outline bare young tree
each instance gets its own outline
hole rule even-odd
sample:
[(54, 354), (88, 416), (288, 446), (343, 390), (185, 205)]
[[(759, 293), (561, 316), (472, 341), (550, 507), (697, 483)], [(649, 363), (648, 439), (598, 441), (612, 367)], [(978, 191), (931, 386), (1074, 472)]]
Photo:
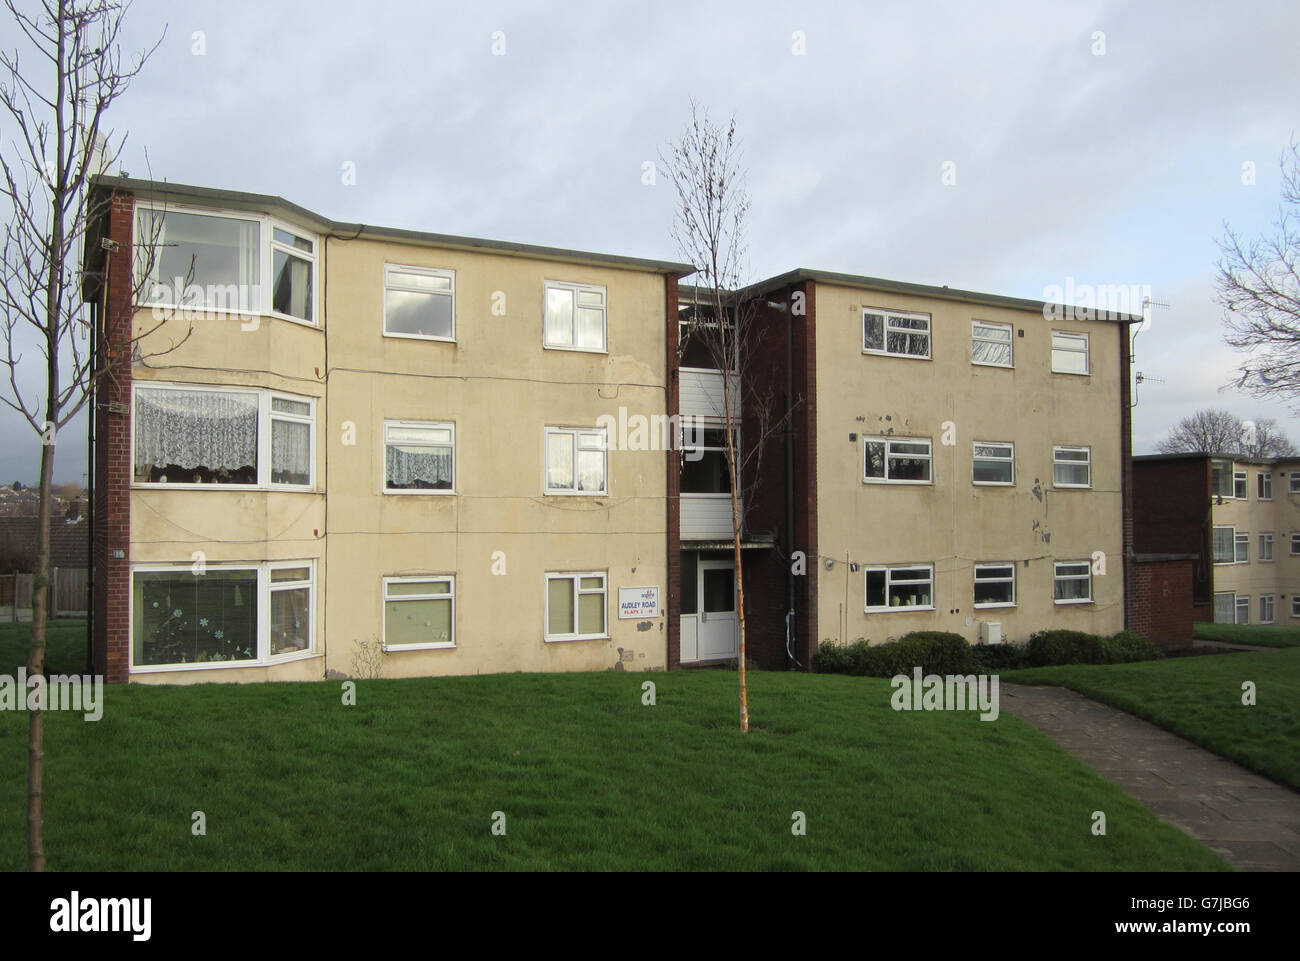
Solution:
[[(26, 42), (24, 48), (0, 52), (0, 104), (7, 113), (12, 136), (0, 144), (0, 195), (9, 206), (0, 279), (0, 332), (8, 383), (0, 391), (0, 399), (25, 420), (42, 441), (31, 641), (27, 668), (29, 675), (44, 675), (53, 474), (57, 435), (85, 405), (95, 384), (131, 360), (133, 346), (167, 321), (167, 316), (134, 337), (125, 352), (97, 357), (90, 351), (82, 300), (87, 267), (83, 261), (85, 243), (107, 212), (110, 199), (91, 190), (91, 180), (117, 160), (125, 141), (105, 127), (105, 113), (138, 73), (161, 41), (124, 62), (118, 40), (131, 0), (43, 0), (39, 3), (3, 0), (9, 14)], [(36, 709), (29, 714), (27, 836), (29, 870), (44, 870), (42, 786), (43, 774), (43, 713)], [(136, 241), (151, 259), (157, 237)], [(44, 365), (22, 358), (34, 348)]]
[[(684, 258), (696, 267), (694, 284), (685, 289), (689, 314), (679, 346), (679, 356), (692, 347), (703, 353), (722, 378), (722, 417), (730, 496), (738, 629), (739, 709), (742, 733), (750, 729), (746, 674), (746, 629), (742, 543), (745, 527), (745, 508), (761, 475), (761, 461), (768, 437), (787, 422), (791, 411), (775, 412), (775, 387), (756, 383), (751, 362), (761, 341), (756, 300), (742, 295), (747, 275), (745, 219), (750, 209), (734, 116), (724, 126), (711, 123), (707, 111), (691, 101), (691, 117), (680, 138), (660, 154), (660, 165), (675, 188), (677, 203), (672, 233)], [(749, 417), (750, 435), (737, 442), (743, 415)]]
[(1252, 421), (1245, 421), (1228, 411), (1220, 409), (1205, 409), (1181, 420), (1156, 447), (1161, 453), (1199, 453), (1222, 454), (1257, 461), (1293, 456), (1298, 452), (1273, 418), (1258, 418)]
[(1282, 198), (1272, 235), (1247, 241), (1225, 224), (1225, 236), (1219, 242), (1221, 253), (1216, 280), (1216, 298), (1225, 311), (1225, 342), (1251, 356), (1240, 366), (1237, 386), (1260, 396), (1278, 396), (1293, 401), (1300, 400), (1300, 143), (1293, 139), (1281, 162)]

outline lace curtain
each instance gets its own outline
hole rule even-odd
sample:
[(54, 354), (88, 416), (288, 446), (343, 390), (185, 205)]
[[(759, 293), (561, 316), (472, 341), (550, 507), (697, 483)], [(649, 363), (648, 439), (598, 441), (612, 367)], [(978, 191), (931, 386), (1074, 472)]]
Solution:
[(308, 424), (273, 418), (271, 428), (271, 453), (272, 481), (278, 483), (308, 484), (310, 476), (310, 428)]
[(135, 400), (136, 463), (138, 467), (177, 465), (185, 469), (202, 468), (233, 471), (243, 467), (255, 467), (257, 463), (258, 402), (256, 395), (221, 392), (180, 391), (151, 389), (138, 391)]
[(400, 488), (425, 487), (430, 488), (450, 488), (452, 484), (453, 457), (450, 450), (423, 448), (406, 448), (391, 444), (386, 446), (386, 474), (389, 487)]

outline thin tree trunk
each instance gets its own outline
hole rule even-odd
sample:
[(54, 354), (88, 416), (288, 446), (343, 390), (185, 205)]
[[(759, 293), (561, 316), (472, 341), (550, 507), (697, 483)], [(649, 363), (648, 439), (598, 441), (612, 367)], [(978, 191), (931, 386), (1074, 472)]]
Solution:
[[(45, 674), (46, 622), (50, 552), (50, 503), (55, 447), (47, 443), (42, 449), (36, 571), (33, 580), (32, 633), (27, 670), (29, 678)], [(30, 871), (41, 872), (45, 871), (45, 857), (43, 845), (43, 711), (38, 708), (29, 711), (27, 799), (27, 825), (28, 867)], [(25, 697), (26, 691), (18, 691), (18, 697)]]
[[(741, 544), (742, 533), (736, 466), (737, 454), (734, 441), (733, 413), (731, 407), (731, 373), (724, 370), (723, 383), (724, 423), (726, 427), (727, 457), (730, 483), (733, 530), (733, 548), (736, 584), (736, 601), (738, 625), (738, 656), (740, 728), (743, 734), (749, 731), (746, 666), (746, 637), (744, 603), (744, 585)], [(723, 330), (721, 313), (719, 312), (719, 331)]]

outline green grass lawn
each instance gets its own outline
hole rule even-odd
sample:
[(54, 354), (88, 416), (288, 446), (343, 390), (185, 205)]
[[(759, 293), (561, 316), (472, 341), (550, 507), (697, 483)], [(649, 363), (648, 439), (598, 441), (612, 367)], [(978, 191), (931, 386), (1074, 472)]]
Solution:
[[(1226, 870), (1226, 863), (1066, 754), (1046, 737), (1008, 713), (984, 723), (972, 712), (893, 712), (887, 679), (751, 672), (752, 733), (737, 732), (734, 673), (690, 671), (665, 674), (589, 673), (359, 681), (355, 708), (341, 705), (340, 683), (114, 687), (98, 724), (64, 713), (47, 715), (46, 840), (51, 870), (344, 870), (575, 869), (612, 870)], [(22, 868), (26, 715), (0, 712), (0, 870)], [(1092, 811), (1106, 812), (1109, 836), (1091, 835)], [(193, 811), (206, 813), (207, 836), (191, 835)], [(658, 705), (643, 706), (641, 684), (656, 683)], [(495, 811), (506, 813), (506, 836), (490, 833)], [(791, 834), (795, 811), (806, 815), (807, 836)]]
[[(46, 674), (82, 674), (86, 672), (86, 620), (55, 619), (47, 622), (46, 653)], [(31, 623), (0, 623), (0, 673), (15, 674), (18, 667), (27, 663), (30, 641)]]
[(1194, 625), (1194, 638), (1212, 640), (1228, 643), (1272, 647), (1291, 647), (1300, 646), (1300, 627), (1285, 625), (1231, 625), (1203, 622), (1199, 622)]
[[(1062, 685), (1145, 719), (1269, 777), (1300, 789), (1300, 648), (1265, 652), (1220, 654), (1116, 665), (1043, 667), (1002, 674), (1006, 682)], [(1253, 681), (1256, 686), (1256, 706), (1242, 705), (1242, 682)]]

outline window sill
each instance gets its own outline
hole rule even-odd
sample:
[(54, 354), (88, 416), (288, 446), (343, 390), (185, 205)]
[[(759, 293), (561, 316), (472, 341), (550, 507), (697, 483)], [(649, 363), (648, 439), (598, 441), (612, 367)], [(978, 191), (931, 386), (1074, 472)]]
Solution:
[(130, 674), (145, 674), (172, 673), (181, 671), (250, 668), (269, 668), (288, 663), (309, 659), (315, 657), (323, 657), (323, 653), (310, 650), (280, 656), (265, 660), (256, 660), (183, 663), (175, 665), (130, 666)]
[(1082, 485), (1060, 484), (1053, 483), (1052, 488), (1058, 490), (1092, 490), (1092, 485)]
[(1014, 370), (1014, 364), (1010, 364), (1006, 365), (972, 360), (971, 363), (972, 366), (980, 366), (997, 369)]
[(862, 348), (862, 354), (866, 355), (915, 360), (932, 361), (931, 355), (917, 355), (893, 353), (887, 351)]
[(1012, 609), (1018, 606), (1015, 601), (1010, 603), (982, 604), (974, 604), (973, 608), (977, 610)]
[(189, 491), (202, 490), (208, 491), (221, 490), (240, 492), (293, 493), (324, 494), (324, 490), (309, 486), (275, 485), (271, 486), (213, 483), (153, 483), (131, 482), (130, 490), (152, 491), (175, 490)]
[(567, 643), (581, 641), (603, 640), (607, 641), (612, 639), (609, 634), (602, 634), (598, 635), (558, 636), (548, 636), (544, 635), (543, 640), (547, 643)]
[(862, 482), (865, 485), (882, 485), (905, 486), (934, 486), (933, 480), (916, 481), (908, 480), (897, 480), (874, 478), (864, 478)]
[(422, 341), (454, 344), (457, 342), (455, 336), (447, 337), (441, 337), (430, 335), (408, 334), (385, 331), (381, 332), (384, 338)]
[(899, 605), (898, 606), (876, 607), (872, 607), (864, 608), (864, 614), (893, 613), (932, 612), (936, 610), (935, 606)]
[(544, 489), (543, 496), (574, 497), (579, 497), (600, 498), (609, 496), (608, 491), (596, 491), (592, 492), (586, 491), (559, 490), (551, 489)]
[(390, 489), (386, 487), (382, 490), (382, 494), (387, 495), (407, 496), (412, 495), (452, 496), (457, 494), (457, 490), (451, 489)]
[(972, 481), (972, 486), (991, 487), (1014, 487), (1016, 486), (1014, 481), (1008, 482), (988, 482)]
[(1087, 605), (1095, 603), (1093, 599), (1063, 600), (1054, 599), (1054, 605), (1061, 606)]
[(606, 355), (610, 352), (607, 347), (597, 348), (585, 348), (573, 346), (543, 343), (544, 350), (554, 350), (593, 354)]
[(457, 645), (453, 642), (441, 642), (437, 643), (388, 646), (382, 646), (382, 650), (386, 653), (400, 653), (412, 651), (443, 650), (455, 649)]
[(1073, 377), (1091, 377), (1091, 371), (1079, 372), (1055, 370), (1054, 368), (1051, 372), (1052, 374)]

